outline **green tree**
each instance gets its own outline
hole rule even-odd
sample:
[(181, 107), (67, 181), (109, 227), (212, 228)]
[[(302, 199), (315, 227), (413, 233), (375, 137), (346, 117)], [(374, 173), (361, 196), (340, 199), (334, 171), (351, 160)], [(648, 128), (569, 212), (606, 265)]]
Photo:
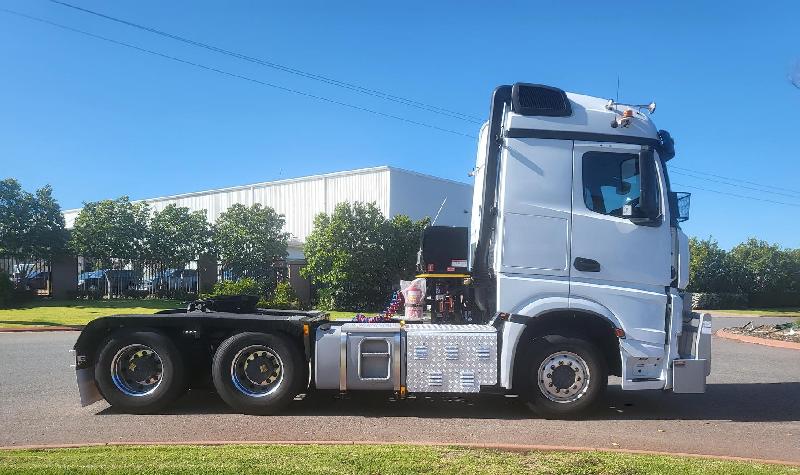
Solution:
[(32, 256), (36, 258), (49, 258), (63, 253), (66, 249), (68, 238), (68, 234), (65, 228), (65, 221), (59, 204), (52, 195), (52, 188), (47, 184), (44, 188), (37, 189), (34, 196), (33, 217), (33, 225), (31, 229), (31, 241)]
[(779, 293), (791, 290), (797, 286), (794, 264), (793, 252), (782, 248), (778, 245), (754, 238), (749, 238), (748, 240), (734, 247), (730, 252), (730, 256), (738, 276), (739, 286), (744, 293)]
[(416, 252), (419, 246), (420, 232), (428, 220), (415, 222), (404, 216), (398, 216), (388, 221), (374, 203), (343, 203), (336, 206), (332, 215), (320, 214), (315, 218), (313, 231), (307, 238), (304, 249), (307, 265), (300, 272), (318, 286), (319, 306), (329, 309), (370, 310), (380, 308), (385, 304), (395, 283), (402, 278), (413, 277)]
[(52, 188), (48, 185), (37, 190), (33, 194), (23, 190), (19, 182), (11, 178), (0, 181), (0, 254), (26, 261), (37, 259), (48, 259), (63, 252), (67, 241), (67, 234), (64, 228), (64, 219), (59, 205), (52, 195)]
[(392, 283), (396, 284), (402, 279), (407, 280), (414, 276), (417, 270), (417, 254), (420, 248), (422, 232), (430, 223), (430, 218), (426, 217), (418, 221), (414, 221), (406, 215), (397, 215), (389, 220), (390, 230), (390, 239), (386, 248), (387, 256), (386, 270), (391, 273)]
[(233, 205), (219, 217), (213, 228), (213, 240), (214, 246), (219, 255), (224, 271), (229, 273), (235, 280), (246, 276), (255, 279), (262, 287), (262, 294), (273, 288), (276, 282), (276, 274), (275, 263), (285, 258), (290, 234), (283, 231), (285, 221), (283, 216), (271, 208), (257, 203), (250, 207), (239, 204)]
[(689, 241), (690, 256), (689, 269), (690, 276), (688, 290), (692, 292), (737, 292), (738, 288), (734, 274), (735, 270), (727, 253), (724, 249), (720, 248), (717, 241), (710, 237), (706, 239), (699, 239), (693, 236)]
[(98, 260), (105, 267), (122, 268), (128, 261), (145, 257), (146, 241), (148, 230), (149, 208), (145, 203), (132, 203), (126, 195), (117, 199), (86, 203), (76, 218), (70, 242), (71, 247), (77, 254)]
[(170, 204), (161, 211), (155, 212), (150, 220), (146, 243), (146, 253), (148, 260), (163, 268), (184, 268), (186, 264), (198, 258), (201, 253), (208, 249), (210, 242), (210, 226), (206, 218), (205, 211), (190, 212), (188, 208)]

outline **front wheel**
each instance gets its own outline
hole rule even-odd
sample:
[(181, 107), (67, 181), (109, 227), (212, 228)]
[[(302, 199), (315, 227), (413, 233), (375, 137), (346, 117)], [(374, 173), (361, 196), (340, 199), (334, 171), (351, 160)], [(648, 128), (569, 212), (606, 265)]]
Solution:
[(568, 418), (577, 416), (589, 410), (607, 388), (608, 374), (605, 360), (602, 354), (594, 344), (583, 339), (558, 335), (549, 335), (533, 341), (529, 359), (530, 364), (527, 377), (527, 397), (529, 407), (537, 413), (548, 418)]
[(262, 415), (274, 414), (287, 405), (299, 393), (298, 389), (303, 379), (302, 360), (299, 350), (284, 338), (274, 335), (262, 333), (249, 332), (235, 335), (224, 341), (215, 352), (212, 370), (213, 381), (218, 393), (226, 403), (235, 409), (247, 414)]

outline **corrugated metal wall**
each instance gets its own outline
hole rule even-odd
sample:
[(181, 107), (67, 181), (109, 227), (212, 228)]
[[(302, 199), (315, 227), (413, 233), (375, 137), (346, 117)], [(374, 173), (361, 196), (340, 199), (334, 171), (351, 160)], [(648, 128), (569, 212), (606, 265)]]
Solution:
[[(249, 206), (256, 202), (271, 207), (285, 216), (286, 222), (285, 230), (291, 233), (295, 239), (302, 242), (312, 230), (314, 216), (322, 212), (331, 213), (336, 205), (343, 202), (374, 202), (386, 216), (390, 212), (389, 167), (384, 167), (373, 168), (293, 179), (175, 196), (143, 200), (149, 204), (152, 209), (160, 211), (170, 204), (187, 207), (191, 210), (206, 210), (209, 221), (213, 222), (231, 205), (238, 203)], [(64, 212), (67, 227), (72, 227), (75, 218), (80, 210), (69, 210)]]
[(420, 219), (427, 216), (433, 219), (446, 197), (446, 199), (436, 224), (451, 226), (470, 226), (472, 195), (472, 185), (451, 180), (443, 179), (404, 170), (392, 168), (390, 172), (390, 207), (389, 211), (390, 215), (405, 214), (414, 219)]

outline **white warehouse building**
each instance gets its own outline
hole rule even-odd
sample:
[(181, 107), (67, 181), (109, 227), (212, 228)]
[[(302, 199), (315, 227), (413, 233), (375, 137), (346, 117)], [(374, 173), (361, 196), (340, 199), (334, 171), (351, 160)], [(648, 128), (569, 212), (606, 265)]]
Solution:
[[(374, 202), (386, 217), (403, 214), (415, 219), (435, 216), (441, 204), (445, 202), (437, 221), (437, 225), (468, 226), (470, 221), (472, 185), (387, 166), (375, 167), (268, 182), (140, 200), (149, 204), (153, 210), (161, 210), (171, 203), (194, 211), (205, 210), (209, 221), (213, 223), (229, 207), (237, 203), (249, 206), (256, 203), (271, 207), (285, 216), (285, 230), (292, 235), (289, 251), (289, 261), (303, 260), (302, 245), (312, 229), (314, 217), (320, 213), (331, 213), (337, 204), (345, 202)], [(80, 209), (64, 210), (66, 226), (71, 228)]]

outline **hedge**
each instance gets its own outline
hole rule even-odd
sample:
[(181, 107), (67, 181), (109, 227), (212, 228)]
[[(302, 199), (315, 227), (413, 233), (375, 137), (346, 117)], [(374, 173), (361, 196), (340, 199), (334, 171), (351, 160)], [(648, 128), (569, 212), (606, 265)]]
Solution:
[(769, 293), (765, 293), (749, 294), (749, 306), (756, 308), (794, 307), (800, 306), (800, 292), (773, 292)]
[(692, 293), (692, 309), (743, 309), (748, 307), (749, 303), (749, 299), (747, 294), (733, 293)]

